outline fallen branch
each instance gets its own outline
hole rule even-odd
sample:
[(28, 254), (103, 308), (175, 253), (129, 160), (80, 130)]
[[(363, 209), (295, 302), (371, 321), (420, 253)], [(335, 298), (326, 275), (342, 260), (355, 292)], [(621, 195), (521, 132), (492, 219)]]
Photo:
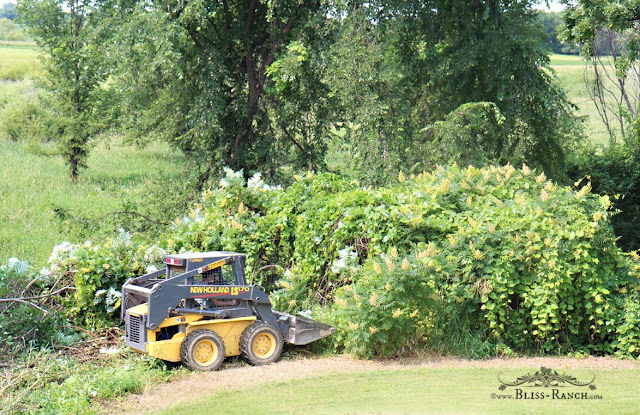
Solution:
[(31, 301), (40, 299), (47, 298), (57, 295), (64, 291), (69, 290), (76, 290), (76, 287), (67, 286), (48, 294), (45, 294), (37, 296), (22, 297), (10, 298), (0, 298), (0, 303), (7, 302), (13, 302), (22, 303), (30, 306), (37, 309), (47, 315), (51, 312), (41, 307), (35, 303)]
[(37, 309), (41, 311), (47, 316), (50, 312), (42, 308), (34, 303), (18, 298), (10, 298), (8, 299), (0, 299), (0, 302), (17, 302), (26, 304)]
[(76, 290), (76, 287), (67, 286), (55, 291), (51, 293), (38, 296), (23, 297), (11, 298), (0, 298), (0, 302), (5, 302), (18, 301), (20, 302), (26, 300), (32, 300), (46, 298), (56, 295), (66, 290)]

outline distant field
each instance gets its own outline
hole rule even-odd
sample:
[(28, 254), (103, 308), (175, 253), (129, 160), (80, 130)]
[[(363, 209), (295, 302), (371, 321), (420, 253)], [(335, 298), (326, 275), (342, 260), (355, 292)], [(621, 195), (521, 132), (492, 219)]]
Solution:
[(581, 57), (573, 55), (561, 55), (553, 54), (551, 57), (551, 65), (558, 79), (559, 84), (565, 91), (570, 101), (578, 107), (578, 115), (584, 117), (585, 127), (585, 131), (589, 139), (596, 144), (607, 145), (609, 142), (609, 137), (605, 125), (599, 115), (595, 105), (589, 96), (585, 80), (592, 81), (594, 77), (592, 71)]
[(13, 81), (32, 78), (40, 73), (41, 68), (41, 64), (38, 58), (40, 52), (35, 48), (35, 44), (31, 42), (22, 42), (0, 41), (0, 80), (6, 80)]
[(576, 55), (569, 55), (552, 54), (550, 57), (552, 67), (567, 66), (584, 66), (585, 62), (580, 56)]

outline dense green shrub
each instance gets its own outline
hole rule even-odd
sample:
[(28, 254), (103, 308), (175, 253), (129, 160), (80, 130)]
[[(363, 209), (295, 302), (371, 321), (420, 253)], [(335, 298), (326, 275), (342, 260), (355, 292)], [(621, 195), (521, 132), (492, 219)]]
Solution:
[(579, 180), (584, 177), (588, 177), (592, 184), (594, 193), (607, 194), (612, 198), (614, 208), (620, 212), (612, 217), (611, 221), (616, 233), (620, 238), (618, 243), (624, 250), (631, 250), (640, 249), (640, 153), (636, 144), (623, 144), (602, 149), (587, 149), (575, 154), (568, 164), (568, 174), (574, 180)]
[(49, 140), (53, 131), (57, 128), (56, 118), (43, 101), (43, 92), (36, 89), (29, 84), (21, 93), (17, 94), (11, 99), (4, 103), (0, 101), (0, 134), (14, 141), (23, 140), (26, 142), (41, 142)]
[(11, 20), (0, 16), (0, 40), (13, 41), (24, 41), (29, 39), (29, 38), (22, 28)]
[(166, 243), (169, 250), (229, 249), (248, 253), (248, 269), (259, 282), (278, 287), (272, 297), (281, 309), (296, 311), (333, 304), (321, 314), (339, 327), (340, 331), (334, 338), (338, 345), (358, 354), (390, 354), (421, 340), (436, 336), (461, 336), (457, 329), (472, 334), (481, 345), (488, 341), (499, 349), (523, 352), (548, 352), (582, 348), (594, 352), (612, 352), (616, 346), (616, 329), (624, 319), (623, 305), (625, 293), (636, 290), (637, 272), (631, 260), (616, 246), (609, 220), (611, 201), (607, 196), (591, 195), (588, 183), (577, 190), (559, 186), (528, 169), (453, 167), (409, 179), (400, 174), (397, 185), (381, 188), (364, 188), (357, 183), (329, 175), (299, 177), (288, 189), (269, 188), (255, 176), (246, 187), (241, 174), (228, 171), (219, 188), (207, 194), (198, 211), (181, 221)]
[(52, 274), (57, 275), (72, 271), (74, 275), (75, 294), (65, 297), (64, 302), (66, 316), (77, 325), (93, 328), (108, 327), (119, 323), (119, 310), (121, 298), (121, 286), (128, 278), (155, 270), (160, 264), (165, 251), (155, 246), (147, 248), (139, 244), (133, 245), (130, 234), (122, 230), (118, 236), (106, 240), (99, 244), (86, 243), (77, 245), (66, 243), (56, 246), (49, 262)]

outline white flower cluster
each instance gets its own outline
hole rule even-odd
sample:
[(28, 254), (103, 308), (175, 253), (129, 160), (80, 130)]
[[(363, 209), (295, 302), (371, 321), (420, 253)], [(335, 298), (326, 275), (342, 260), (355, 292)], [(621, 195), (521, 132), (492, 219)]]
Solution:
[(26, 275), (30, 268), (30, 266), (26, 260), (20, 260), (17, 258), (13, 257), (8, 259), (6, 265), (0, 266), (0, 271), (4, 273), (8, 273), (9, 272), (14, 273), (20, 276)]
[(103, 303), (106, 307), (108, 312), (110, 313), (114, 311), (120, 306), (121, 298), (121, 292), (118, 291), (111, 287), (110, 286), (109, 290), (101, 289), (95, 292), (93, 304), (96, 305)]
[(183, 217), (179, 220), (180, 225), (178, 226), (187, 226), (191, 224), (198, 223), (200, 223), (204, 221), (205, 217), (200, 208), (196, 208), (192, 210), (190, 214)]
[(261, 173), (257, 172), (249, 179), (248, 178), (247, 185), (248, 188), (262, 191), (281, 190), (282, 188), (280, 185), (276, 186), (271, 186), (265, 183), (262, 178)]
[(219, 183), (222, 188), (226, 188), (230, 187), (235, 184), (244, 185), (243, 171), (241, 170), (235, 172), (231, 169), (227, 167), (224, 167), (225, 177), (221, 178)]
[[(74, 245), (67, 241), (63, 241), (63, 242), (59, 244), (54, 246), (53, 250), (48, 260), (49, 268), (44, 268), (39, 272), (42, 274), (46, 274), (51, 271), (55, 271), (59, 268), (59, 264), (64, 262), (73, 256), (79, 247), (78, 245)], [(86, 241), (85, 246), (90, 246), (90, 242)]]
[(331, 271), (337, 274), (348, 268), (353, 268), (357, 266), (357, 262), (358, 256), (357, 252), (353, 250), (351, 246), (347, 246), (338, 252), (338, 258), (333, 263), (331, 267)]
[(113, 240), (113, 247), (125, 246), (125, 247), (130, 245), (131, 243), (132, 238), (131, 233), (121, 228), (118, 229), (119, 233)]

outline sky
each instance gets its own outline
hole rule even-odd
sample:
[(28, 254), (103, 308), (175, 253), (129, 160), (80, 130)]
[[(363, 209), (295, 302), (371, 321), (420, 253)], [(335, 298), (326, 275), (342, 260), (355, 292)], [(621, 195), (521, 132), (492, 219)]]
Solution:
[(564, 9), (564, 5), (560, 4), (560, 2), (556, 0), (550, 0), (549, 3), (549, 7), (548, 9), (546, 5), (543, 0), (542, 2), (543, 3), (539, 5), (535, 7), (535, 8), (557, 12), (561, 11)]

